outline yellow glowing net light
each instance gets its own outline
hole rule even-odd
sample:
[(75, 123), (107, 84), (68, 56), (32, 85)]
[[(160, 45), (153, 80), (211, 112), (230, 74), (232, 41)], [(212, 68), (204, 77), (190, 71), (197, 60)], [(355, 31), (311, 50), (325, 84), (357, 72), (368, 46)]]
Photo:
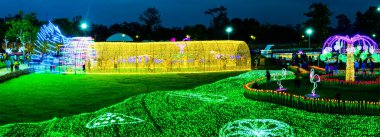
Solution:
[(96, 53), (96, 57), (92, 60), (87, 62), (86, 68), (88, 73), (149, 73), (172, 72), (199, 72), (220, 71), (243, 70), (249, 70), (251, 66), (251, 58), (248, 46), (245, 42), (239, 41), (187, 41), (185, 42), (159, 42), (137, 43), (111, 42), (96, 42), (94, 46)]

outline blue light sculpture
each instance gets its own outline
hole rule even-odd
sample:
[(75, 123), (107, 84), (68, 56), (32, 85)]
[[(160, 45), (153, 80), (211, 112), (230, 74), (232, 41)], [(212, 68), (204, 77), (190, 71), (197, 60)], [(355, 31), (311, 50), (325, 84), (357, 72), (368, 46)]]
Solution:
[(34, 51), (39, 54), (44, 53), (42, 54), (47, 54), (52, 55), (56, 53), (57, 49), (57, 45), (59, 45), (65, 43), (66, 39), (67, 38), (63, 35), (62, 34), (59, 28), (49, 21), (49, 23), (44, 25), (40, 28), (40, 30), (37, 35), (37, 40), (35, 44), (35, 48)]

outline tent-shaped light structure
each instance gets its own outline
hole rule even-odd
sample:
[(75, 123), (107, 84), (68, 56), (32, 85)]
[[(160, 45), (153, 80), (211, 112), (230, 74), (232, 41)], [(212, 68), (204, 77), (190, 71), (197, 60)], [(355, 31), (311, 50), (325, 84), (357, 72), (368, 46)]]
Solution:
[(89, 73), (149, 73), (172, 72), (198, 72), (223, 71), (250, 70), (251, 64), (251, 58), (248, 46), (245, 42), (241, 41), (182, 41), (178, 42), (150, 42), (136, 43), (114, 42), (95, 42), (96, 59), (91, 63), (90, 68), (86, 68), (92, 71)]
[(62, 64), (65, 66), (65, 70), (66, 72), (70, 72), (79, 70), (82, 71), (83, 67), (86, 63), (87, 62), (92, 62), (96, 55), (93, 46), (94, 46), (94, 42), (92, 38), (90, 37), (72, 37), (74, 38), (69, 38), (67, 43), (64, 44), (61, 48), (61, 52), (63, 55), (63, 60)]

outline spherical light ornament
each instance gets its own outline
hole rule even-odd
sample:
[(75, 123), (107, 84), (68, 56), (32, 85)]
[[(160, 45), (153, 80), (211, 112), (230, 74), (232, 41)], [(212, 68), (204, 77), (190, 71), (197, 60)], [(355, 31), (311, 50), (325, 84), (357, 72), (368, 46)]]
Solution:
[(340, 54), (338, 57), (338, 59), (342, 61), (342, 62), (346, 62), (347, 60), (347, 56), (343, 54)]
[(374, 47), (375, 46), (370, 46), (369, 51), (372, 55), (373, 54), (375, 50)]
[(357, 50), (361, 50), (362, 48), (362, 46), (358, 45), (357, 48)]
[(326, 54), (321, 54), (320, 56), (320, 60), (323, 61), (327, 60), (326, 59)]
[(345, 50), (349, 53), (351, 53), (355, 52), (355, 48), (354, 47), (350, 47)]
[(368, 50), (368, 46), (366, 45), (364, 45), (363, 48), (364, 51)]
[(331, 58), (332, 57), (332, 53), (330, 52), (326, 54), (327, 59), (328, 58)]
[(336, 41), (335, 45), (334, 46), (334, 50), (336, 51), (340, 50), (341, 46), (341, 45), (340, 41)]
[(360, 57), (363, 61), (364, 60), (367, 58), (367, 54), (361, 54)]
[(372, 54), (372, 58), (377, 62), (380, 62), (380, 55), (376, 53), (374, 54)]
[(331, 52), (333, 50), (331, 49), (333, 48), (329, 47), (324, 48), (327, 50), (325, 51)]
[(340, 50), (340, 45), (338, 44), (334, 46), (334, 50), (336, 51)]

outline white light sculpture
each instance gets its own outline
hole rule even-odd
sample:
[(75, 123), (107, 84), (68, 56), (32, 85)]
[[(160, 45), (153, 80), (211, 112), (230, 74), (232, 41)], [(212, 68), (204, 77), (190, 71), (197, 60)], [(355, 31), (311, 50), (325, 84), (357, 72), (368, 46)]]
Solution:
[(238, 120), (231, 122), (228, 123), (221, 128), (219, 132), (219, 137), (234, 137), (238, 136), (251, 137), (293, 137), (295, 136), (293, 130), (293, 128), (287, 124), (283, 122), (271, 119), (241, 119), (243, 120)]
[[(287, 72), (286, 74), (286, 69), (284, 68), (283, 67), (282, 72), (283, 73), (274, 75), (274, 80), (277, 80), (277, 84), (279, 85), (279, 89), (278, 87), (277, 91), (283, 91), (287, 89), (282, 87), (284, 86), (281, 84), (281, 80), (285, 80), (286, 78)], [(279, 76), (281, 76), (281, 78), (276, 78)]]
[(122, 115), (124, 114), (111, 113), (107, 113), (105, 114), (100, 116), (96, 118), (91, 120), (91, 121), (86, 124), (86, 128), (91, 128), (89, 129), (95, 128), (99, 128), (109, 126), (116, 124), (122, 125), (123, 124), (134, 124), (142, 122), (145, 122), (142, 119), (130, 116)]
[(307, 94), (306, 96), (310, 98), (316, 98), (320, 97), (319, 95), (315, 93), (315, 89), (317, 88), (317, 83), (320, 82), (320, 76), (317, 74), (315, 74), (314, 69), (311, 69), (309, 77), (310, 77), (310, 82), (314, 84), (313, 85), (312, 94)]

